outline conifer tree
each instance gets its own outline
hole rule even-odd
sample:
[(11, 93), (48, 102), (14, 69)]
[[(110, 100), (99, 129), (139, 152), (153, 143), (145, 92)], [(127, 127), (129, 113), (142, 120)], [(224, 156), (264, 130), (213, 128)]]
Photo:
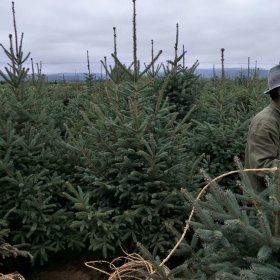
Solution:
[(86, 73), (84, 74), (87, 88), (87, 90), (90, 94), (92, 92), (94, 87), (93, 86), (94, 80), (96, 80), (96, 79), (95, 75), (91, 72), (90, 61), (89, 56), (89, 52), (87, 49), (87, 65), (88, 73)]
[[(228, 279), (239, 280), (243, 279), (258, 280), (264, 279), (273, 280), (279, 279), (280, 273), (279, 251), (280, 247), (279, 236), (280, 230), (279, 223), (280, 219), (279, 190), (279, 167), (267, 169), (267, 189), (260, 193), (256, 193), (248, 178), (247, 173), (252, 171), (244, 170), (239, 160), (236, 160), (238, 171), (232, 171), (212, 179), (204, 172), (207, 184), (197, 197), (185, 189), (180, 190), (187, 203), (192, 205), (194, 216), (190, 215), (186, 225), (192, 227), (188, 237), (181, 240), (184, 236), (173, 227), (169, 226), (177, 240), (182, 241), (173, 253), (184, 260), (180, 265), (176, 266), (168, 273), (160, 277), (152, 274), (148, 276), (154, 279), (180, 279), (201, 280)], [(238, 194), (230, 189), (225, 189), (218, 184), (217, 180), (235, 172), (239, 172), (240, 179), (237, 183), (242, 192)], [(162, 261), (153, 258), (145, 248), (141, 247), (141, 252), (152, 264), (156, 269), (163, 266), (167, 258)]]
[(15, 21), (15, 13), (13, 4), (13, 11), (15, 38), (10, 37), (10, 49), (1, 45), (10, 62), (5, 72), (0, 72), (1, 76), (5, 79), (7, 85), (2, 89), (0, 97), (0, 191), (0, 219), (4, 220), (5, 230), (9, 230), (9, 235), (5, 236), (5, 243), (20, 245), (22, 249), (28, 250), (33, 256), (35, 261), (46, 262), (50, 253), (57, 252), (70, 247), (83, 247), (79, 234), (75, 237), (74, 231), (70, 229), (68, 219), (71, 213), (65, 207), (65, 201), (60, 198), (65, 179), (68, 179), (71, 172), (72, 163), (70, 161), (71, 156), (65, 152), (66, 150), (61, 143), (62, 132), (57, 125), (55, 114), (58, 105), (46, 93), (44, 85), (39, 81), (34, 80), (32, 87), (28, 87), (27, 74), (28, 70), (24, 68), (23, 63), (27, 57), (23, 53), (23, 36), (18, 40)]
[[(268, 178), (268, 187), (263, 193), (256, 193), (249, 181), (246, 173), (237, 159), (240, 172), (240, 180), (237, 185), (242, 189), (242, 194), (238, 194), (229, 190), (224, 190), (213, 180), (208, 193), (202, 200), (195, 200), (186, 189), (182, 191), (185, 198), (193, 205), (194, 209), (195, 219), (189, 223), (192, 227), (194, 231), (194, 237), (200, 240), (203, 246), (198, 247), (192, 249), (192, 253), (189, 258), (185, 263), (185, 273), (189, 274), (191, 270), (195, 271), (195, 276), (187, 279), (201, 279), (200, 277), (207, 279), (278, 279), (280, 275), (279, 251), (280, 247), (279, 236), (279, 211), (280, 211), (278, 198), (279, 178), (279, 169), (272, 177)], [(190, 248), (188, 241), (181, 247)], [(206, 181), (212, 181), (209, 177)], [(184, 252), (187, 253), (185, 248)]]
[[(234, 156), (238, 156), (243, 160), (249, 122), (252, 115), (252, 111), (250, 105), (241, 102), (241, 98), (245, 92), (240, 92), (240, 88), (236, 87), (234, 81), (226, 79), (222, 80), (215, 79), (208, 82), (206, 87), (202, 88), (197, 102), (197, 106), (192, 119), (193, 124), (189, 144), (189, 148), (197, 155), (205, 154), (205, 167), (212, 176), (216, 176), (227, 170), (232, 170), (234, 166), (233, 161)], [(251, 93), (250, 102), (254, 99)], [(244, 97), (242, 99), (244, 101)]]
[(176, 106), (174, 110), (178, 112), (178, 118), (183, 119), (186, 114), (194, 107), (197, 96), (199, 92), (198, 89), (198, 80), (199, 76), (195, 72), (198, 66), (198, 61), (195, 62), (190, 68), (186, 67), (181, 64), (182, 59), (186, 59), (185, 58), (186, 51), (184, 49), (182, 54), (178, 55), (179, 26), (179, 25), (177, 23), (176, 28), (176, 37), (174, 49), (174, 53), (175, 53), (173, 61), (169, 60), (167, 61), (168, 63), (167, 67), (164, 67), (164, 74), (163, 78), (158, 77), (159, 87), (162, 87), (165, 80), (168, 76), (168, 81), (164, 87), (164, 96), (168, 98), (171, 104)]
[[(130, 246), (139, 241), (149, 248), (153, 248), (162, 252), (171, 245), (170, 233), (166, 230), (165, 223), (167, 221), (176, 227), (180, 227), (185, 213), (182, 209), (182, 200), (178, 196), (178, 189), (185, 184), (191, 185), (196, 162), (186, 147), (188, 136), (188, 114), (182, 120), (177, 121), (178, 114), (173, 107), (164, 96), (164, 88), (157, 92), (144, 77), (161, 53), (155, 56), (153, 60), (141, 73), (137, 57), (135, 11), (134, 5), (133, 52), (133, 72), (127, 72), (131, 79), (116, 85), (109, 83), (104, 94), (94, 96), (92, 103), (92, 110), (82, 113), (86, 123), (77, 138), (73, 133), (71, 148), (80, 151), (80, 155), (84, 161), (84, 166), (78, 167), (85, 172), (78, 187), (72, 186), (77, 191), (68, 191), (65, 195), (71, 200), (76, 211), (76, 220), (73, 227), (83, 224), (90, 225), (89, 219), (99, 213), (102, 218), (99, 224), (92, 223), (91, 227), (84, 226), (82, 230), (85, 240), (89, 241), (92, 249), (96, 250), (102, 248), (105, 253), (114, 249), (115, 245)], [(127, 71), (119, 60), (112, 54), (121, 71)], [(169, 77), (166, 77), (163, 87), (169, 82)], [(82, 215), (87, 208), (87, 216)]]

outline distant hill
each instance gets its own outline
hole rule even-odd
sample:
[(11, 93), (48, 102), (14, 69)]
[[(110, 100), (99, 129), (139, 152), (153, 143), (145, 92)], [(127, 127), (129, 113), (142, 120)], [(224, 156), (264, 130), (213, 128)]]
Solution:
[[(233, 78), (237, 78), (235, 77), (241, 76), (241, 69), (239, 68), (225, 68), (225, 73), (226, 77)], [(204, 78), (208, 79), (213, 77), (213, 69), (197, 69), (196, 71), (196, 75), (197, 74)], [(259, 77), (262, 78), (267, 78), (268, 72), (268, 70), (264, 69), (259, 69), (258, 72)], [(221, 68), (217, 68), (216, 70), (215, 68), (215, 74), (219, 77), (221, 77), (222, 70)], [(247, 75), (247, 69), (243, 69), (242, 74), (242, 75), (246, 77)], [(252, 75), (253, 76), (255, 71), (254, 69), (250, 69), (250, 75)]]
[[(51, 74), (45, 74), (45, 77), (46, 75), (48, 81), (80, 81), (85, 81), (85, 74), (83, 73), (53, 73)], [(196, 68), (196, 74), (201, 76), (202, 78), (209, 79), (213, 77), (213, 69), (202, 68), (198, 68), (197, 70)], [(225, 68), (225, 73), (226, 77), (233, 78), (237, 77), (241, 75), (241, 69), (239, 68)], [(267, 78), (268, 72), (268, 70), (264, 69), (259, 69), (259, 77), (263, 78)], [(104, 80), (105, 78), (105, 74), (95, 73), (95, 75), (97, 79), (101, 79), (101, 76)], [(216, 70), (215, 68), (215, 74), (219, 77), (221, 77), (221, 68), (217, 68)], [(247, 74), (247, 69), (243, 69), (243, 73), (242, 73), (246, 78)], [(250, 72), (253, 77), (254, 74), (254, 69), (251, 69)], [(0, 79), (1, 81), (1, 76)]]
[[(47, 79), (50, 81), (64, 81), (62, 80), (71, 81), (84, 81), (85, 77), (84, 73), (56, 73), (52, 74), (46, 74)], [(233, 78), (237, 77), (241, 75), (241, 71), (240, 68), (225, 68), (225, 73), (226, 77)], [(213, 77), (213, 69), (207, 69), (199, 68), (196, 70), (196, 74), (199, 75), (204, 78), (209, 79)], [(267, 78), (268, 72), (268, 70), (264, 69), (258, 69), (259, 77), (263, 78)], [(216, 70), (215, 68), (215, 74), (219, 77), (221, 77), (221, 72), (222, 72), (221, 68), (217, 68)], [(95, 73), (97, 79), (101, 79), (101, 74), (99, 73)], [(242, 74), (246, 77), (247, 75), (247, 68), (245, 71), (244, 69)], [(253, 77), (254, 74), (254, 69), (251, 69), (250, 72)], [(103, 73), (103, 78), (104, 80), (105, 76)]]
[[(81, 81), (85, 81), (85, 74), (83, 73), (54, 73), (52, 74), (45, 74), (45, 77), (46, 75), (48, 81)], [(93, 75), (95, 75), (97, 79), (101, 79), (101, 74), (99, 73), (97, 73)], [(103, 80), (105, 78), (104, 74), (103, 76)]]

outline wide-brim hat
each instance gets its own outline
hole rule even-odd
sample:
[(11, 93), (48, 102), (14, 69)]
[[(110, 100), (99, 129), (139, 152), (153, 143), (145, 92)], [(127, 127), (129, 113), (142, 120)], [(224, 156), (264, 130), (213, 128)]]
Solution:
[(278, 87), (280, 87), (280, 64), (273, 67), (269, 70), (268, 77), (268, 90), (263, 93), (268, 94), (273, 90)]

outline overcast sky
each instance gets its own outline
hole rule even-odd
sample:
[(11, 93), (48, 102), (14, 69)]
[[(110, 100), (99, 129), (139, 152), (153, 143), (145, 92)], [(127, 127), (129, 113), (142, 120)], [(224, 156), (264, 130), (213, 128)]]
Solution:
[[(248, 56), (253, 67), (256, 60), (259, 67), (269, 68), (280, 61), (279, 43), (280, 39), (280, 0), (136, 0), (137, 16), (138, 57), (143, 62), (149, 62), (151, 54), (151, 42), (153, 38), (155, 52), (160, 50), (164, 51), (158, 62), (163, 62), (174, 57), (174, 48), (177, 22), (179, 26), (179, 47), (181, 51), (184, 43), (186, 51), (186, 62), (189, 66), (198, 60), (201, 68), (220, 67), (220, 49), (225, 47), (225, 66), (230, 67), (247, 67)], [(132, 44), (132, 15), (133, 7), (132, 0), (14, 0), (15, 4), (18, 32), (24, 32), (24, 51), (31, 51), (31, 56), (35, 62), (43, 61), (43, 72), (87, 72), (86, 51), (89, 50), (92, 71), (100, 72), (100, 61), (105, 56), (112, 62), (111, 54), (113, 50), (113, 26), (117, 29), (118, 56), (122, 62), (130, 63), (133, 57)], [(13, 32), (11, 0), (0, 0), (0, 42), (8, 47), (8, 34)], [(4, 53), (0, 49), (0, 68), (6, 60)]]

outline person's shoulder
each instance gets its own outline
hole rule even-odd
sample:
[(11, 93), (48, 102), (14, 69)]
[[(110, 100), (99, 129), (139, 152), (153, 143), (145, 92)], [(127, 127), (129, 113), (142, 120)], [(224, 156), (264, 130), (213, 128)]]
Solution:
[(272, 126), (276, 125), (279, 126), (280, 116), (280, 112), (276, 109), (274, 104), (270, 104), (261, 111), (254, 116), (251, 122), (251, 125), (263, 125)]
[(280, 119), (280, 110), (276, 108), (276, 105), (272, 103), (271, 103), (258, 113), (257, 113), (253, 119), (276, 119), (274, 118)]

